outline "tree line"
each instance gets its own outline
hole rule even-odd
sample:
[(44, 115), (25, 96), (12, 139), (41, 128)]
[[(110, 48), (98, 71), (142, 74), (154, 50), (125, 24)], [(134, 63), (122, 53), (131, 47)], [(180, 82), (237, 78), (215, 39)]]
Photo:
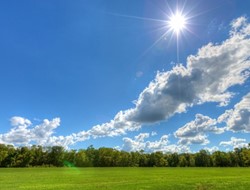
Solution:
[(96, 149), (92, 146), (90, 146), (86, 149), (74, 150), (65, 150), (62, 146), (44, 147), (35, 145), (31, 147), (15, 147), (11, 145), (0, 144), (0, 167), (250, 167), (250, 146), (243, 148), (237, 148), (229, 152), (217, 151), (210, 153), (204, 149), (196, 153), (183, 153), (179, 154), (175, 153), (166, 153), (160, 152), (146, 153), (142, 151), (131, 152), (121, 151), (115, 149), (102, 147), (103, 148)]

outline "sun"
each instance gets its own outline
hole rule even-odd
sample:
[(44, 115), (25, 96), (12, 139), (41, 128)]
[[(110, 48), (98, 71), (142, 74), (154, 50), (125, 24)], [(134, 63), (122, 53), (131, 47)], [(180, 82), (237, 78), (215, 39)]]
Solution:
[(185, 30), (186, 24), (186, 20), (187, 20), (184, 15), (183, 15), (179, 12), (174, 13), (176, 14), (171, 15), (171, 16), (168, 21), (167, 24), (168, 22), (168, 26), (170, 30), (171, 30), (178, 35), (184, 28)]

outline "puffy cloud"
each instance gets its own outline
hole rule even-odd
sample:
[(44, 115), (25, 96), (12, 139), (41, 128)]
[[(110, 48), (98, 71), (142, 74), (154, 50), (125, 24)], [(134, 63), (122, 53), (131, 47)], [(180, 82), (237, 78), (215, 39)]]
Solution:
[(143, 142), (139, 142), (130, 138), (126, 137), (124, 137), (123, 140), (124, 144), (122, 146), (122, 150), (129, 151), (137, 151), (144, 150), (145, 148), (145, 143)]
[(76, 140), (74, 135), (71, 135), (67, 136), (51, 136), (45, 140), (47, 141), (45, 142), (46, 146), (62, 146), (66, 148), (68, 148), (68, 146), (76, 143)]
[(150, 137), (150, 134), (148, 133), (141, 133), (137, 136), (135, 136), (135, 140), (139, 142), (144, 142), (144, 138), (145, 139)]
[(54, 118), (53, 120), (49, 121), (48, 119), (44, 119), (42, 124), (35, 126), (31, 131), (31, 132), (33, 135), (34, 140), (39, 144), (46, 144), (47, 140), (53, 133), (55, 129), (59, 126), (60, 126), (60, 118)]
[(94, 138), (109, 136), (110, 137), (122, 135), (126, 134), (127, 131), (133, 131), (138, 130), (141, 128), (141, 124), (133, 121), (129, 121), (127, 118), (127, 116), (130, 111), (131, 110), (127, 110), (125, 111), (121, 111), (116, 115), (114, 119), (109, 122), (99, 125), (97, 125), (88, 130), (87, 133)]
[(210, 148), (209, 147), (205, 147), (204, 150), (206, 150), (211, 153), (218, 151), (220, 149), (216, 146), (214, 146)]
[(79, 142), (87, 140), (90, 138), (90, 134), (89, 133), (85, 131), (82, 131), (76, 134), (72, 134), (75, 138), (77, 143), (78, 142)]
[(11, 124), (16, 127), (11, 129), (8, 133), (2, 134), (0, 136), (0, 141), (4, 142), (2, 143), (10, 144), (23, 145), (27, 145), (33, 137), (31, 132), (29, 128), (28, 130), (28, 127), (31, 123), (24, 120), (26, 119), (19, 117), (15, 117), (11, 119)]
[(248, 23), (247, 22), (247, 18), (243, 16), (241, 17), (240, 17), (232, 21), (231, 23), (232, 31), (231, 29), (230, 33), (232, 36), (237, 35), (244, 35), (242, 36), (249, 34), (250, 30), (250, 27)]
[(224, 128), (220, 128), (216, 127), (216, 123), (217, 123), (215, 119), (211, 119), (210, 117), (202, 115), (203, 114), (196, 114), (195, 118), (196, 119), (192, 121), (184, 125), (184, 126), (180, 128), (174, 133), (175, 137), (179, 138), (179, 144), (202, 144), (204, 145), (209, 143), (209, 141), (207, 138), (206, 133), (210, 132), (218, 134), (224, 132)]
[(246, 139), (237, 138), (233, 137), (232, 136), (230, 141), (224, 141), (220, 142), (220, 145), (223, 146), (232, 146), (234, 148), (238, 148), (247, 147), (248, 145), (248, 143), (246, 143)]
[(127, 137), (123, 138), (123, 141), (124, 143), (121, 148), (122, 149), (126, 151), (138, 151), (143, 150), (147, 152), (154, 152), (158, 151), (167, 152), (190, 152), (190, 151), (189, 147), (180, 145), (169, 144), (169, 139), (168, 141), (169, 135), (164, 135), (157, 141), (145, 141), (145, 139), (150, 137), (150, 134), (148, 133), (141, 133), (133, 139)]
[(205, 145), (210, 143), (210, 141), (208, 140), (206, 135), (196, 135), (198, 136), (191, 137), (179, 138), (181, 139), (177, 142), (182, 145), (198, 144)]
[(228, 110), (218, 118), (218, 122), (225, 122), (227, 125), (227, 130), (230, 130), (236, 132), (242, 131), (243, 132), (249, 133), (250, 131), (250, 93), (247, 94), (247, 95), (243, 97), (241, 101), (234, 106), (234, 109)]
[(31, 121), (25, 118), (17, 116), (15, 116), (11, 118), (10, 121), (12, 126), (30, 126), (32, 124)]
[(54, 132), (54, 131), (60, 124), (60, 118), (55, 118), (50, 121), (51, 120), (45, 119), (44, 119), (42, 123), (33, 127), (30, 125), (32, 125), (31, 121), (25, 118), (15, 116), (10, 119), (11, 123), (13, 127), (10, 131), (4, 134), (0, 134), (0, 141), (1, 143), (18, 145), (23, 145), (28, 146), (34, 143), (37, 144), (45, 146), (61, 145), (62, 146), (67, 147), (67, 146), (75, 143), (77, 139), (76, 137), (80, 138), (80, 135), (77, 136), (73, 134), (65, 137), (63, 136), (55, 137), (57, 136), (52, 136)]
[[(186, 124), (175, 132), (175, 137), (179, 138), (179, 144), (208, 144), (209, 142), (206, 134), (210, 132), (212, 133), (219, 134), (224, 132), (228, 130), (235, 132), (239, 132), (239, 131), (243, 132), (248, 133), (250, 132), (250, 93), (243, 97), (241, 101), (235, 105), (233, 109), (227, 110), (215, 120), (207, 116), (203, 116), (202, 114), (196, 114), (196, 119)], [(226, 127), (220, 128), (216, 127), (216, 125), (224, 122), (226, 123)]]
[(149, 152), (161, 151), (166, 152), (167, 148), (168, 143), (169, 145), (169, 139), (168, 141), (169, 136), (167, 135), (163, 135), (160, 139), (159, 141), (147, 141), (145, 144), (145, 150)]
[[(220, 106), (224, 106), (228, 104), (234, 93), (229, 90), (231, 86), (243, 84), (250, 75), (250, 61), (249, 57), (250, 47), (250, 25), (244, 16), (232, 21), (230, 34), (229, 38), (220, 44), (214, 44), (210, 43), (199, 49), (196, 55), (192, 55), (188, 56), (186, 66), (180, 65), (175, 66), (172, 70), (164, 72), (158, 72), (155, 78), (140, 94), (138, 98), (135, 102), (135, 107), (118, 113), (113, 120), (93, 127), (89, 132), (93, 137), (114, 136), (124, 134), (128, 131), (138, 130), (143, 124), (159, 122), (163, 120), (167, 119), (177, 113), (181, 113), (186, 111), (188, 107), (207, 102), (218, 102)], [(205, 138), (200, 136), (200, 139)]]
[(135, 136), (134, 140), (130, 138), (126, 137), (123, 138), (124, 143), (122, 147), (123, 150), (130, 151), (136, 151), (145, 150), (146, 145), (144, 141), (145, 139), (150, 137), (150, 134), (148, 133), (140, 133), (139, 135)]
[(13, 127), (8, 133), (4, 134), (0, 134), (0, 139), (1, 143), (5, 143), (21, 145), (27, 145), (32, 137), (32, 133), (31, 133), (29, 128), (28, 127), (32, 124), (31, 121), (25, 118), (17, 116), (15, 116), (10, 119), (11, 124)]

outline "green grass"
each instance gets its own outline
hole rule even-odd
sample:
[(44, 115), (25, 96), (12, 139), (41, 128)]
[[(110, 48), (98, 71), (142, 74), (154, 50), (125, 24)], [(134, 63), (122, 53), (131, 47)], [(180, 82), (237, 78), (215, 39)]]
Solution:
[(0, 168), (0, 189), (3, 190), (78, 190), (109, 190), (113, 189), (122, 190), (181, 190), (189, 189), (198, 190), (211, 190), (215, 189), (234, 190), (248, 190), (250, 187), (250, 168), (12, 168), (8, 169), (4, 168)]

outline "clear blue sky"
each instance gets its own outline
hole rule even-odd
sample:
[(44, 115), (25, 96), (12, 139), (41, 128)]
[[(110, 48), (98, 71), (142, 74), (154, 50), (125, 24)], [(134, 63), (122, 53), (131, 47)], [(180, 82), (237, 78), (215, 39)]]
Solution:
[[(62, 145), (68, 148), (85, 148), (90, 145), (112, 147), (132, 151), (142, 149), (146, 151), (195, 151), (204, 148), (210, 150), (231, 150), (236, 147), (246, 146), (250, 139), (250, 82), (249, 78), (250, 34), (250, 1), (228, 0), (195, 1), (143, 0), (132, 1), (112, 0), (61, 1), (61, 0), (26, 1), (10, 0), (0, 2), (0, 89), (0, 143), (13, 144), (17, 146), (40, 144), (45, 146), (54, 145)], [(185, 16), (186, 22), (185, 27), (178, 35), (171, 30), (168, 24), (171, 16), (177, 9)]]

